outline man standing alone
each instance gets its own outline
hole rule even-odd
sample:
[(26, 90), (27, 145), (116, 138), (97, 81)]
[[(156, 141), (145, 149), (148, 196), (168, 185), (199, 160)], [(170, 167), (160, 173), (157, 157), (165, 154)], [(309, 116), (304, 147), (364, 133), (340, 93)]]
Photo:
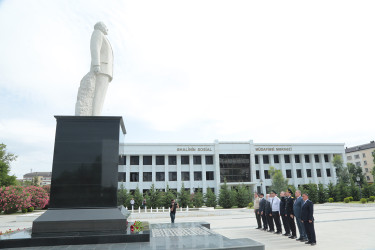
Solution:
[(261, 216), (259, 210), (259, 206), (260, 198), (259, 198), (257, 193), (254, 193), (254, 208), (255, 216), (257, 221), (258, 227), (255, 229), (262, 229), (261, 218)]
[(174, 223), (175, 220), (175, 216), (177, 208), (179, 208), (178, 202), (177, 204), (174, 199), (171, 200), (170, 211), (171, 223)]
[(277, 229), (275, 234), (281, 234), (282, 232), (280, 218), (280, 212), (279, 214), (280, 206), (280, 200), (277, 196), (276, 191), (272, 190), (271, 195), (272, 199), (271, 203), (272, 211), (272, 217), (276, 226), (276, 230)]
[(316, 238), (314, 226), (313, 207), (313, 203), (308, 199), (308, 195), (309, 194), (305, 193), (303, 194), (303, 198), (304, 204), (303, 202), (302, 208), (301, 221), (303, 222), (308, 239), (308, 241), (304, 243), (307, 244), (316, 245)]
[(299, 231), (300, 237), (296, 240), (301, 241), (307, 241), (307, 234), (306, 236), (304, 225), (301, 220), (301, 214), (302, 206), (304, 202), (302, 197), (301, 195), (301, 191), (297, 189), (295, 193), (296, 199), (293, 206), (293, 208), (294, 214), (296, 218), (297, 226)]

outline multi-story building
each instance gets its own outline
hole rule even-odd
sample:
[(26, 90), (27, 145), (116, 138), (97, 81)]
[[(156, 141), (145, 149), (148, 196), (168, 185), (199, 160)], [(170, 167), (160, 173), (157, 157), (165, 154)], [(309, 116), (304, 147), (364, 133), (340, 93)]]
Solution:
[(23, 181), (32, 181), (36, 176), (38, 180), (38, 184), (39, 186), (50, 185), (51, 183), (51, 178), (52, 172), (30, 172), (32, 173), (25, 174), (23, 177)]
[(259, 144), (252, 141), (238, 142), (222, 142), (216, 141), (212, 143), (130, 143), (120, 144), (119, 185), (131, 191), (137, 188), (144, 192), (150, 189), (153, 183), (158, 190), (165, 190), (168, 184), (170, 189), (179, 191), (182, 185), (193, 193), (200, 187), (205, 194), (207, 188), (211, 188), (217, 195), (225, 179), (229, 185), (238, 185), (243, 184), (249, 186), (255, 191), (266, 193), (271, 185), (270, 170), (271, 166), (281, 170), (285, 178), (289, 179), (289, 183), (297, 187), (303, 184), (313, 183), (326, 185), (330, 182), (336, 183), (336, 172), (332, 162), (334, 155), (339, 155), (345, 160), (345, 151), (343, 143), (320, 144), (316, 143), (281, 144), (263, 143)]
[(346, 159), (348, 163), (353, 163), (354, 165), (362, 167), (363, 173), (365, 174), (367, 182), (371, 183), (375, 182), (372, 174), (371, 173), (375, 165), (374, 162), (375, 153), (374, 155), (375, 147), (375, 141), (371, 141), (370, 143), (365, 144), (352, 147), (348, 147), (345, 149)]

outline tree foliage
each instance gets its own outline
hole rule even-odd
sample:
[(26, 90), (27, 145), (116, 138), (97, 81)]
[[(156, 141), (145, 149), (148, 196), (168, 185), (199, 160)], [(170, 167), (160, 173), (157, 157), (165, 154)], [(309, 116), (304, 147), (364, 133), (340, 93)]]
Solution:
[(16, 176), (12, 175), (13, 176), (9, 175), (10, 169), (10, 164), (17, 159), (17, 156), (11, 153), (7, 152), (5, 144), (1, 143), (0, 146), (0, 187), (2, 186), (6, 186), (17, 185), (16, 178)]
[(195, 193), (194, 192), (193, 199), (193, 205), (197, 208), (202, 207), (204, 203), (203, 195), (201, 189), (197, 189), (199, 190)]
[(125, 207), (129, 208), (130, 204), (130, 202), (131, 196), (127, 189), (126, 190), (122, 184), (120, 187), (120, 189), (118, 189), (117, 198), (117, 202), (118, 206), (123, 205)]
[(190, 192), (186, 190), (185, 189), (184, 184), (183, 182), (178, 196), (179, 200), (179, 206), (182, 207), (187, 207), (187, 206), (191, 207), (191, 199)]
[(358, 176), (360, 178), (359, 182), (361, 186), (366, 182), (365, 177), (364, 173), (363, 175), (362, 167), (358, 166), (356, 166), (352, 163), (347, 163), (347, 167), (352, 181), (353, 179), (354, 183), (356, 183), (358, 182), (357, 179)]
[(220, 189), (219, 198), (218, 202), (220, 206), (221, 206), (224, 208), (230, 208), (234, 205), (235, 197), (232, 195), (234, 194), (230, 188), (228, 186), (226, 180), (225, 180), (223, 185), (222, 185)]
[(285, 191), (288, 187), (288, 179), (285, 179), (283, 175), (282, 174), (281, 170), (279, 170), (271, 166), (270, 169), (270, 173), (272, 181), (271, 190), (275, 190), (278, 193), (282, 192), (280, 191)]
[(133, 196), (134, 200), (134, 209), (139, 209), (137, 208), (142, 207), (143, 197), (142, 193), (140, 191), (138, 185), (134, 192)]
[(217, 204), (217, 198), (214, 192), (209, 188), (208, 187), (206, 193), (204, 197), (205, 203), (207, 207), (213, 207), (215, 208)]
[(150, 190), (148, 191), (148, 195), (147, 206), (150, 208), (155, 208), (160, 207), (161, 201), (161, 192), (155, 189), (155, 185), (153, 184), (152, 183)]
[(247, 207), (249, 203), (251, 200), (250, 196), (250, 192), (248, 188), (247, 188), (243, 185), (241, 185), (237, 187), (236, 197), (235, 201), (237, 206), (240, 208)]
[(171, 205), (171, 201), (172, 199), (176, 199), (176, 195), (177, 196), (175, 192), (169, 188), (169, 185), (167, 185), (166, 191), (163, 197), (162, 207), (163, 205), (163, 207), (167, 208)]
[(345, 184), (350, 184), (350, 177), (349, 173), (348, 168), (344, 166), (342, 158), (340, 155), (335, 155), (332, 162), (336, 169), (337, 178), (339, 183), (341, 182)]

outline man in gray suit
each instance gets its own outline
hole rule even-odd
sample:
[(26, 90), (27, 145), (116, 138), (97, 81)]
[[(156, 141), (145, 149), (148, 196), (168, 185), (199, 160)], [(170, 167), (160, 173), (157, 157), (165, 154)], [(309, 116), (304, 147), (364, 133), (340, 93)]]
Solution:
[(294, 216), (295, 214), (298, 229), (300, 234), (300, 237), (297, 239), (295, 240), (300, 241), (307, 241), (307, 237), (303, 223), (301, 221), (301, 214), (302, 206), (304, 202), (301, 195), (301, 191), (297, 189), (295, 193), (296, 199), (293, 206)]

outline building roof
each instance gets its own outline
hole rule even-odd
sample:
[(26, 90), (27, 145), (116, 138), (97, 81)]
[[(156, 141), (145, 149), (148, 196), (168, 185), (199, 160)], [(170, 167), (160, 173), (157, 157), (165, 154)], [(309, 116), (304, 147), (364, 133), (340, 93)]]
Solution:
[(370, 143), (356, 146), (347, 148), (345, 149), (345, 153), (349, 153), (359, 151), (368, 149), (375, 148), (375, 141), (370, 141)]
[(26, 174), (22, 177), (25, 178), (38, 176), (47, 177), (51, 177), (52, 173), (53, 172), (33, 172), (31, 173)]

